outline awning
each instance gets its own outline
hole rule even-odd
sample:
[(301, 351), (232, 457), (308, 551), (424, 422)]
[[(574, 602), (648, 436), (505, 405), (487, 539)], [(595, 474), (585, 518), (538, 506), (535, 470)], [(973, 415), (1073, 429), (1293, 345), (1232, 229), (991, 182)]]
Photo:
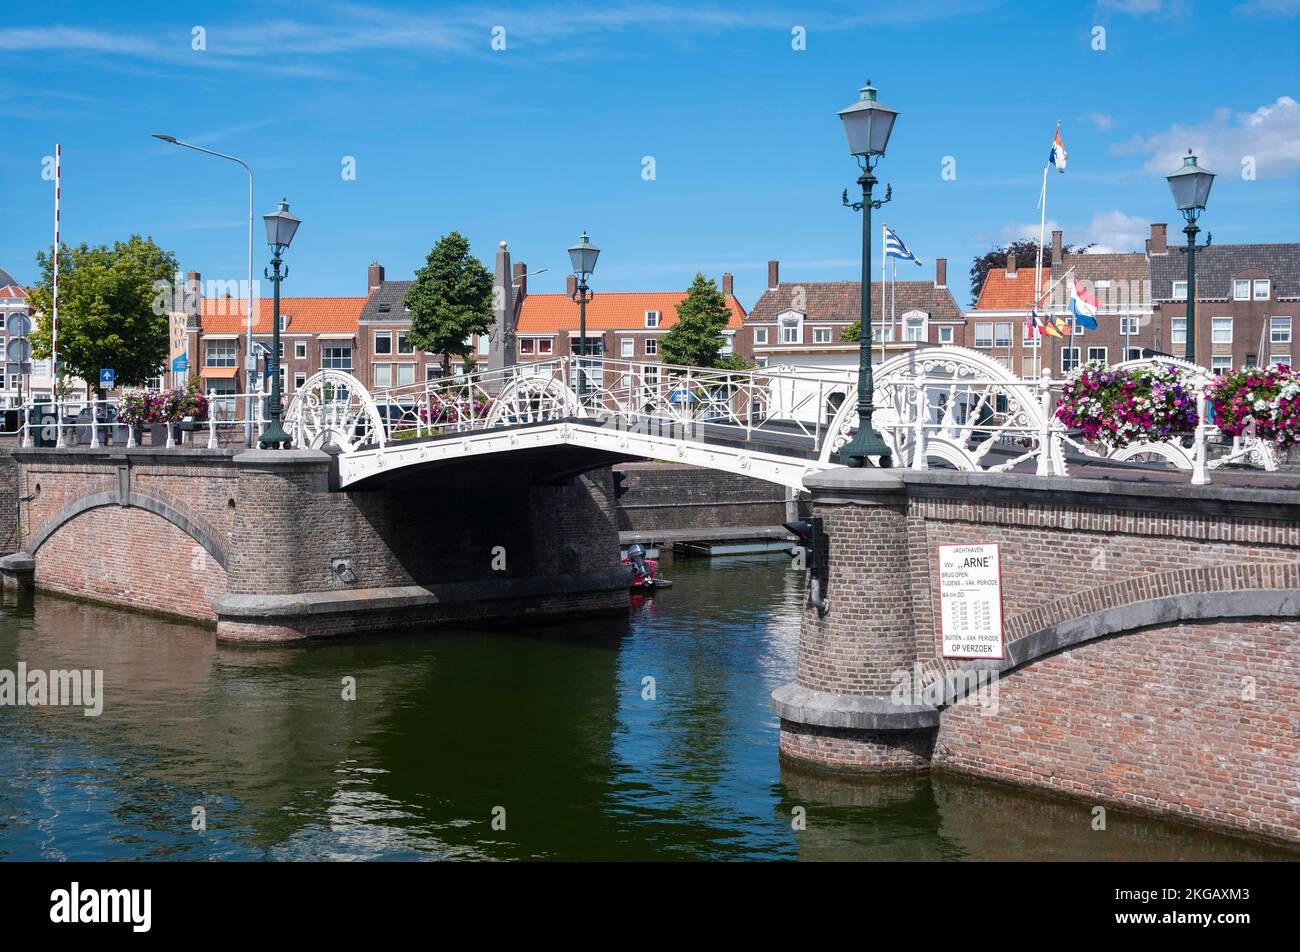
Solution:
[(235, 377), (238, 371), (238, 367), (221, 367), (217, 368), (203, 368), (201, 375), (205, 379), (231, 379)]

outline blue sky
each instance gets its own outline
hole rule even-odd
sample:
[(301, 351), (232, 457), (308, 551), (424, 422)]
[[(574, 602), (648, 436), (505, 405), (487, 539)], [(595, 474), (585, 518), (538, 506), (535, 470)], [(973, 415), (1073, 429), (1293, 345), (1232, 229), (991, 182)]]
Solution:
[[(499, 239), (539, 274), (530, 290), (559, 290), (568, 264), (564, 250), (585, 228), (603, 251), (593, 284), (598, 291), (684, 288), (696, 271), (733, 271), (741, 303), (751, 308), (766, 283), (766, 260), (779, 258), (784, 280), (857, 279), (860, 223), (838, 200), (857, 175), (836, 116), (869, 76), (900, 117), (879, 174), (896, 198), (881, 212), (921, 258), (949, 257), (950, 281), (963, 304), (971, 256), (1037, 228), (1040, 173), (1058, 118), (1069, 155), (1068, 172), (1052, 175), (1047, 216), (1073, 241), (1138, 251), (1152, 220), (1173, 222), (1165, 175), (1188, 145), (1219, 175), (1203, 225), (1220, 242), (1300, 240), (1300, 0), (1110, 0), (1098, 3), (900, 2), (783, 5), (682, 2), (514, 4), (220, 3), (127, 4), (98, 1), (13, 9), (1, 31), (0, 112), (6, 132), (0, 162), (0, 264), (25, 282), (35, 278), (34, 253), (52, 242), (52, 184), (42, 178), (43, 159), (63, 144), (63, 240), (101, 244), (135, 233), (150, 235), (207, 279), (242, 279), (246, 270), (246, 178), (237, 166), (158, 142), (149, 133), (163, 132), (246, 159), (255, 169), (258, 216), (284, 195), (304, 222), (292, 249), (286, 295), (364, 294), (366, 264), (377, 258), (392, 278), (408, 277), (440, 234), (460, 229), (489, 267)], [(256, 271), (266, 263), (259, 216)], [(492, 49), (495, 27), (504, 27), (505, 50)], [(956, 178), (942, 178), (945, 156), (955, 159)], [(1255, 178), (1243, 177), (1243, 158), (1254, 157)], [(348, 156), (355, 158), (355, 180), (341, 174)], [(795, 27), (803, 27), (807, 48), (795, 50)], [(654, 157), (654, 179), (642, 177), (646, 156)]]

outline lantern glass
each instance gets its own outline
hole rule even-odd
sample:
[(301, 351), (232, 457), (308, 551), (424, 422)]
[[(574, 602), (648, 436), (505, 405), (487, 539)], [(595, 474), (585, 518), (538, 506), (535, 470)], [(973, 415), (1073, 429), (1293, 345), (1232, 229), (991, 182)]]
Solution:
[(568, 249), (574, 274), (584, 275), (591, 274), (594, 270), (600, 251), (598, 247), (590, 243), (587, 233), (584, 232), (580, 237), (579, 242)]
[(877, 90), (869, 83), (860, 90), (861, 99), (838, 113), (843, 123), (851, 154), (858, 156), (879, 156), (885, 153), (895, 119), (899, 113), (876, 100)]
[(1182, 167), (1167, 177), (1168, 182), (1177, 208), (1182, 211), (1197, 211), (1205, 209), (1215, 174), (1199, 166), (1196, 157), (1189, 150)]
[(276, 211), (264, 216), (268, 244), (274, 247), (288, 248), (301, 221), (289, 213), (287, 201), (282, 200)]

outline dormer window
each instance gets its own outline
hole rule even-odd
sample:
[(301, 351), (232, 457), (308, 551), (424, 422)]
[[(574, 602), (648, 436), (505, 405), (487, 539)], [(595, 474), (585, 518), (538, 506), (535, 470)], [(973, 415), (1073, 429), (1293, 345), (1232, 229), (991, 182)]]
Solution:
[(661, 312), (656, 310), (645, 311), (644, 317), (645, 323), (645, 327), (651, 329), (660, 327)]
[(291, 318), (289, 314), (283, 313), (281, 315), (280, 329), (282, 333), (288, 329)]
[(1256, 279), (1253, 283), (1253, 296), (1254, 300), (1269, 300), (1270, 296), (1270, 281), (1267, 279)]

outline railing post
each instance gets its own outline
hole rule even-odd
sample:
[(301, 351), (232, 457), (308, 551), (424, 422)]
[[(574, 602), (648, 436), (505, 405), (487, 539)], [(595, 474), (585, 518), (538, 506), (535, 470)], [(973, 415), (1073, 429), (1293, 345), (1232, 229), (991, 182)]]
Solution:
[(210, 389), (208, 393), (208, 416), (209, 434), (208, 449), (217, 449), (219, 446), (216, 421), (215, 389)]
[(97, 405), (97, 400), (92, 397), (90, 401), (90, 417), (91, 437), (89, 445), (92, 448), (99, 448), (100, 444), (98, 436), (98, 430), (96, 413)]
[(1205, 485), (1210, 483), (1208, 463), (1208, 455), (1206, 413), (1207, 408), (1206, 389), (1203, 384), (1198, 384), (1196, 394), (1197, 423), (1195, 428), (1193, 470), (1191, 481), (1192, 485)]
[(23, 419), (24, 421), (22, 446), (29, 449), (32, 445), (31, 424), (31, 414), (32, 404), (29, 403), (22, 407)]
[(913, 454), (911, 466), (912, 470), (923, 470), (928, 469), (928, 456), (926, 442), (926, 424), (928, 420), (928, 409), (926, 405), (927, 398), (924, 373), (919, 365), (915, 371), (913, 386), (914, 390), (914, 401), (916, 418), (914, 424), (915, 429), (913, 445)]
[(61, 401), (56, 397), (54, 402), (54, 406), (56, 421), (56, 448), (62, 448), (65, 446), (62, 417)]
[(1036, 476), (1050, 476), (1056, 474), (1052, 458), (1051, 372), (1049, 367), (1044, 366), (1041, 370), (1038, 381), (1040, 407), (1042, 419), (1039, 436), (1039, 453), (1037, 463)]
[(165, 422), (166, 430), (166, 448), (173, 448), (176, 446), (173, 429), (174, 423), (169, 420)]

